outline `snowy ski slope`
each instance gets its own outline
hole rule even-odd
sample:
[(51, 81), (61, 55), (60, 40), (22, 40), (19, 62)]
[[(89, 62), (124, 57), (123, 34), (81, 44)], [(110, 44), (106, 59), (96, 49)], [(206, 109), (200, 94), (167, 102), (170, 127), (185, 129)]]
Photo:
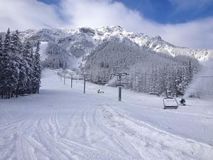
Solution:
[[(81, 82), (73, 81), (73, 89), (70, 88), (69, 81), (66, 81), (66, 85), (63, 85), (63, 81), (57, 76), (55, 71), (46, 70), (43, 74), (41, 94), (37, 95), (22, 97), (6, 100), (0, 100), (0, 160), (69, 160), (73, 159), (88, 160), (152, 160), (160, 159), (165, 160), (212, 160), (213, 158), (213, 109), (211, 101), (203, 101), (193, 100), (187, 101), (189, 105), (175, 110), (163, 110), (161, 98), (139, 94), (125, 90), (123, 95), (124, 101), (117, 103), (117, 88), (102, 87), (92, 84), (88, 84), (87, 89), (87, 94), (82, 94), (83, 87)], [(103, 94), (96, 94), (99, 87), (106, 92)]]

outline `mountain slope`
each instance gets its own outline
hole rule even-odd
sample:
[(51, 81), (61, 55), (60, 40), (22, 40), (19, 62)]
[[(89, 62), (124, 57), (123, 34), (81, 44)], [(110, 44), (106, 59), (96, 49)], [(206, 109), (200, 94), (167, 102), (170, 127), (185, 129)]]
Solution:
[(187, 102), (191, 107), (182, 107), (175, 111), (166, 111), (162, 110), (162, 99), (158, 97), (134, 93), (130, 91), (124, 90), (123, 99), (123, 103), (117, 101), (117, 89), (110, 87), (103, 87), (105, 93), (100, 95), (96, 91), (101, 86), (87, 83), (86, 95), (82, 93), (83, 85), (82, 81), (76, 81), (71, 90), (69, 82), (64, 85), (57, 75), (55, 71), (47, 70), (43, 72), (42, 81), (42, 86), (40, 95), (26, 96), (15, 99), (4, 100), (0, 99), (0, 159), (5, 160), (9, 159), (28, 160), (32, 160), (36, 159), (43, 160), (68, 160), (72, 159), (85, 160), (139, 160), (143, 159), (154, 160), (158, 159), (167, 160), (173, 159), (178, 160), (212, 160), (213, 154), (213, 135), (211, 134), (213, 129), (213, 110), (211, 106), (211, 102), (206, 102), (194, 100)]
[(119, 39), (128, 39), (142, 48), (145, 48), (158, 53), (161, 53), (175, 57), (174, 56), (182, 55), (194, 57), (200, 61), (205, 61), (213, 57), (213, 51), (205, 49), (193, 49), (181, 47), (178, 47), (169, 43), (165, 41), (160, 37), (150, 37), (144, 34), (140, 33), (135, 33), (129, 32), (118, 26), (113, 27), (105, 27), (94, 29), (90, 28), (66, 29), (51, 29), (33, 30), (29, 30), (21, 32), (21, 36), (23, 40), (30, 40), (33, 42), (36, 40), (55, 43), (60, 46), (68, 52), (68, 54), (71, 54), (78, 59), (90, 54), (91, 51), (95, 49), (98, 45), (107, 40), (111, 40), (113, 36)]
[(183, 95), (186, 88), (191, 81), (193, 76), (199, 69), (199, 64), (195, 59), (200, 60), (200, 61), (209, 59), (212, 55), (212, 51), (202, 50), (196, 50), (177, 47), (163, 40), (159, 37), (155, 37), (153, 38), (146, 35), (129, 32), (118, 26), (114, 27), (104, 27), (95, 29), (89, 28), (80, 28), (73, 30), (45, 29), (37, 31), (30, 30), (21, 33), (23, 42), (25, 40), (30, 40), (33, 44), (37, 40), (42, 41), (42, 44), (47, 44), (46, 54), (40, 56), (44, 58), (42, 63), (44, 67), (57, 68), (67, 68), (76, 69), (90, 74), (90, 81), (97, 83), (106, 83), (112, 78), (112, 74), (119, 72), (125, 72), (129, 73), (128, 85), (127, 87), (141, 92), (161, 94), (166, 94), (167, 91), (177, 96), (179, 95)]

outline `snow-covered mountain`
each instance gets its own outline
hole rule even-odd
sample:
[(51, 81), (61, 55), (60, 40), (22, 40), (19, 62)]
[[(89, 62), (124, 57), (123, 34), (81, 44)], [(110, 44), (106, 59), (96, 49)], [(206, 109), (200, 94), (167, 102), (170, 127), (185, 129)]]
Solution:
[[(105, 27), (93, 29), (91, 28), (64, 29), (50, 29), (32, 30), (28, 30), (21, 32), (21, 36), (23, 40), (29, 40), (34, 41), (39, 40), (43, 42), (50, 42), (55, 43), (64, 49), (68, 52), (68, 54), (72, 55), (77, 59), (81, 59), (87, 55), (99, 45), (105, 41), (114, 40), (114, 38), (121, 39), (127, 39), (143, 48), (145, 48), (155, 52), (170, 55), (174, 57), (180, 55), (190, 56), (195, 58), (201, 61), (205, 61), (212, 57), (213, 57), (213, 50), (201, 49), (192, 49), (183, 47), (179, 47), (171, 44), (165, 41), (159, 36), (155, 37), (151, 37), (142, 33), (137, 33), (129, 32), (119, 26), (113, 27)], [(81, 60), (76, 63), (80, 62), (81, 64)], [(42, 57), (47, 57), (46, 55)]]
[(121, 39), (123, 38), (127, 38), (131, 40), (133, 42), (137, 44), (142, 47), (147, 48), (151, 50), (160, 53), (164, 53), (173, 56), (182, 55), (195, 57), (197, 59), (201, 61), (203, 61), (207, 60), (211, 57), (213, 57), (213, 50), (201, 49), (194, 49), (183, 47), (179, 47), (165, 41), (159, 36), (153, 37), (151, 37), (142, 33), (138, 33), (128, 32), (119, 26), (114, 26), (116, 27), (105, 27), (96, 29), (99, 36), (101, 36), (97, 38), (102, 40), (108, 38), (108, 39), (113, 36), (120, 37)]
[(163, 94), (169, 89), (172, 93), (182, 95), (195, 74), (199, 71), (200, 66), (198, 61), (205, 61), (213, 57), (213, 50), (197, 49), (193, 49), (175, 46), (165, 41), (160, 37), (150, 37), (144, 34), (129, 32), (119, 26), (113, 27), (105, 27), (93, 29), (91, 28), (63, 29), (53, 29), (31, 30), (24, 31), (20, 34), (23, 41), (27, 40), (34, 43), (38, 40), (41, 41), (41, 56), (43, 67), (58, 68), (67, 68), (76, 69), (81, 72), (86, 72), (90, 74), (90, 81), (97, 83), (104, 83), (109, 82), (113, 78), (110, 76), (117, 72), (127, 72), (129, 75), (127, 80), (129, 85), (127, 87), (141, 92)]

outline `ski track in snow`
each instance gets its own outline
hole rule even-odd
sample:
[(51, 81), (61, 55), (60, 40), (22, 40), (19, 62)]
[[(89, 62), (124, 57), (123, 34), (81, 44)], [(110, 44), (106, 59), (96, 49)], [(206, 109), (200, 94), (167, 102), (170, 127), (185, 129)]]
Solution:
[(113, 105), (117, 103), (103, 96), (98, 96), (90, 93), (83, 95), (81, 89), (70, 89), (68, 83), (65, 87), (63, 84), (53, 72), (48, 72), (42, 81), (43, 86), (40, 95), (36, 95), (7, 100), (0, 100), (0, 160), (88, 160), (142, 160), (154, 160), (158, 159), (169, 160), (213, 160), (213, 147), (209, 145), (192, 140), (180, 137), (153, 127), (151, 125), (135, 119), (124, 113), (117, 111)]

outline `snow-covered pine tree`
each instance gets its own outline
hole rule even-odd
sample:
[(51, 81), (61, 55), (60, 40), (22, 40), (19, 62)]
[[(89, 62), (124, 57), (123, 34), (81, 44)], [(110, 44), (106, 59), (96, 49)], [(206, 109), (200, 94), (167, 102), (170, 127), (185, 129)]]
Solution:
[(3, 50), (3, 38), (0, 34), (0, 56), (2, 54)]
[(3, 65), (3, 38), (4, 37), (0, 36), (0, 94), (2, 98), (3, 96), (3, 85), (1, 83), (3, 80), (3, 76), (2, 78), (3, 72), (3, 67), (2, 69)]
[(16, 65), (14, 62), (13, 58), (12, 58), (13, 56), (11, 48), (11, 39), (10, 30), (8, 29), (7, 33), (6, 33), (3, 45), (3, 51), (1, 61), (1, 71), (2, 71), (0, 79), (1, 89), (3, 99), (4, 98), (10, 98), (13, 96), (14, 96), (17, 86), (18, 82), (18, 74), (17, 70)]
[(23, 58), (23, 46), (21, 41), (19, 37), (19, 32), (16, 30), (14, 34), (11, 37), (11, 47), (13, 51), (15, 59), (14, 59), (17, 64), (17, 68), (19, 73), (17, 89), (16, 90), (16, 98), (19, 95), (23, 95), (25, 93), (27, 80), (26, 70), (27, 64), (25, 60)]
[[(19, 64), (19, 72), (20, 70), (19, 75), (19, 77), (17, 90), (17, 94), (20, 95), (24, 95), (26, 93), (27, 81), (28, 80), (27, 73), (27, 68), (28, 66), (26, 61), (22, 58)], [(23, 53), (22, 51), (21, 54)]]
[(9, 51), (11, 38), (10, 31), (9, 27), (8, 29), (4, 39), (3, 46), (3, 52), (5, 53)]
[[(0, 57), (2, 57), (3, 53), (3, 38), (0, 34)], [(1, 72), (1, 71), (0, 70), (0, 72)]]
[(26, 63), (26, 73), (27, 77), (26, 88), (25, 93), (29, 94), (32, 93), (32, 87), (33, 71), (33, 51), (31, 43), (28, 41), (27, 41), (24, 46), (23, 53), (23, 57)]
[(19, 33), (18, 31), (14, 31), (16, 32), (12, 34), (11, 39), (10, 50), (11, 48), (11, 59), (13, 62), (14, 69), (14, 73), (17, 78), (17, 86), (15, 92), (16, 98), (18, 95), (19, 88), (20, 78), (20, 71), (21, 73), (20, 65), (22, 60), (21, 49), (21, 42), (19, 38)]
[(14, 32), (11, 36), (11, 42), (10, 47), (12, 52), (17, 54), (17, 53), (21, 52), (19, 50), (19, 44), (21, 43), (19, 37), (19, 33), (16, 29), (15, 34)]
[(187, 81), (187, 85), (192, 81), (193, 75), (192, 61), (193, 60), (189, 59), (187, 64), (186, 65), (186, 73), (187, 73), (186, 77)]
[(33, 89), (33, 93), (39, 93), (40, 84), (41, 72), (40, 57), (39, 51), (40, 49), (40, 42), (38, 41), (36, 45), (36, 49), (33, 57), (33, 76), (32, 83)]
[(34, 93), (38, 93), (39, 91), (41, 72), (40, 62), (39, 47), (39, 43), (38, 43), (36, 48), (35, 55), (33, 55), (33, 48), (30, 42), (26, 42), (24, 46), (19, 37), (19, 32), (17, 31), (12, 34), (11, 36), (9, 28), (3, 40), (3, 36), (0, 36), (0, 96), (3, 98), (12, 98), (10, 97), (26, 94)]

